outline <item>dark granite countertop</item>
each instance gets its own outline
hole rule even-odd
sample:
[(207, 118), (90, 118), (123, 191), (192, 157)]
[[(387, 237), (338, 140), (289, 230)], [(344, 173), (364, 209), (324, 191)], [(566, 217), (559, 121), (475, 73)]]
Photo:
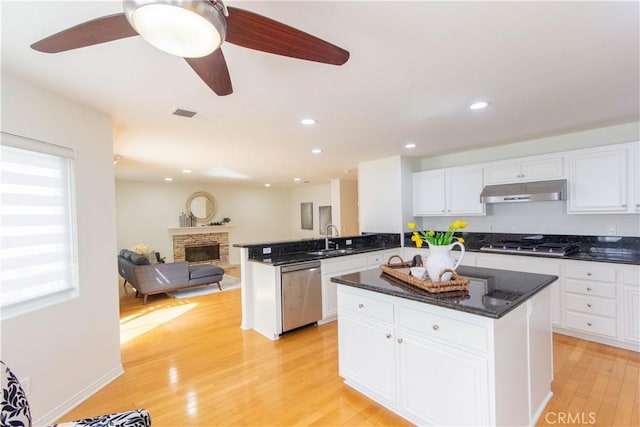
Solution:
[(329, 241), (332, 249), (337, 248), (347, 251), (342, 253), (337, 252), (321, 254), (315, 253), (325, 248), (326, 242), (324, 238), (307, 239), (287, 241), (250, 244), (234, 244), (234, 247), (248, 248), (248, 260), (276, 266), (309, 261), (319, 260), (368, 252), (397, 248), (401, 247), (400, 234), (384, 233), (370, 233), (357, 236), (330, 237)]
[(381, 269), (373, 269), (331, 278), (332, 282), (439, 306), (491, 318), (501, 318), (509, 312), (555, 281), (559, 277), (555, 276), (475, 267), (460, 266), (457, 271), (460, 276), (470, 279), (469, 291), (455, 291), (432, 294), (408, 284), (400, 280), (383, 273)]
[[(464, 238), (465, 249), (470, 252), (494, 253), (479, 250), (484, 245), (505, 241), (527, 242), (544, 243), (551, 242), (575, 244), (579, 246), (579, 251), (562, 257), (539, 254), (500, 253), (501, 255), (516, 256), (538, 257), (598, 262), (640, 265), (640, 237), (556, 235), (497, 233), (459, 232), (455, 234)], [(409, 247), (415, 247), (415, 243), (410, 240), (412, 232), (404, 235), (404, 246)]]

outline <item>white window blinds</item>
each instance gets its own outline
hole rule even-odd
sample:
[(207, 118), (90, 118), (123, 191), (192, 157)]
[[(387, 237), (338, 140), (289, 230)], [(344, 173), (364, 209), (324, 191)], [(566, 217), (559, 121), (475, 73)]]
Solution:
[(73, 150), (9, 134), (3, 132), (0, 153), (0, 302), (3, 318), (34, 309), (72, 297), (77, 291), (77, 274), (73, 164)]

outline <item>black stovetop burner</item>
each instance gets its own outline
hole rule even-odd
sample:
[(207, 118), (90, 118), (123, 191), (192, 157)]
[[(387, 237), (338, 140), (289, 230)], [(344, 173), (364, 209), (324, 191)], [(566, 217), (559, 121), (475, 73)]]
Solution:
[(559, 257), (568, 255), (579, 251), (579, 246), (571, 243), (560, 243), (552, 242), (537, 244), (528, 242), (508, 241), (503, 241), (485, 245), (480, 248), (481, 251), (501, 253), (518, 253), (530, 255), (557, 256)]

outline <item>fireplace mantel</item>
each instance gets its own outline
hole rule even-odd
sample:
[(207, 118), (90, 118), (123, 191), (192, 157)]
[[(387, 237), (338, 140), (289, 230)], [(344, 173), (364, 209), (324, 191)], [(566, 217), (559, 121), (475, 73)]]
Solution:
[(179, 235), (202, 234), (221, 233), (227, 233), (231, 230), (233, 226), (196, 226), (194, 227), (179, 227), (169, 228), (168, 231), (170, 236)]

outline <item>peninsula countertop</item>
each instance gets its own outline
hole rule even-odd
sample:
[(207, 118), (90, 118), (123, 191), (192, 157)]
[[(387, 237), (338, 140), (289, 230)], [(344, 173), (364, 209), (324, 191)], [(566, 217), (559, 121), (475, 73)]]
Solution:
[(556, 280), (557, 276), (476, 267), (460, 266), (457, 270), (459, 275), (470, 280), (469, 291), (455, 291), (439, 293), (430, 293), (383, 273), (381, 269), (373, 269), (334, 277), (330, 280), (336, 283), (439, 306), (495, 319), (502, 317)]

